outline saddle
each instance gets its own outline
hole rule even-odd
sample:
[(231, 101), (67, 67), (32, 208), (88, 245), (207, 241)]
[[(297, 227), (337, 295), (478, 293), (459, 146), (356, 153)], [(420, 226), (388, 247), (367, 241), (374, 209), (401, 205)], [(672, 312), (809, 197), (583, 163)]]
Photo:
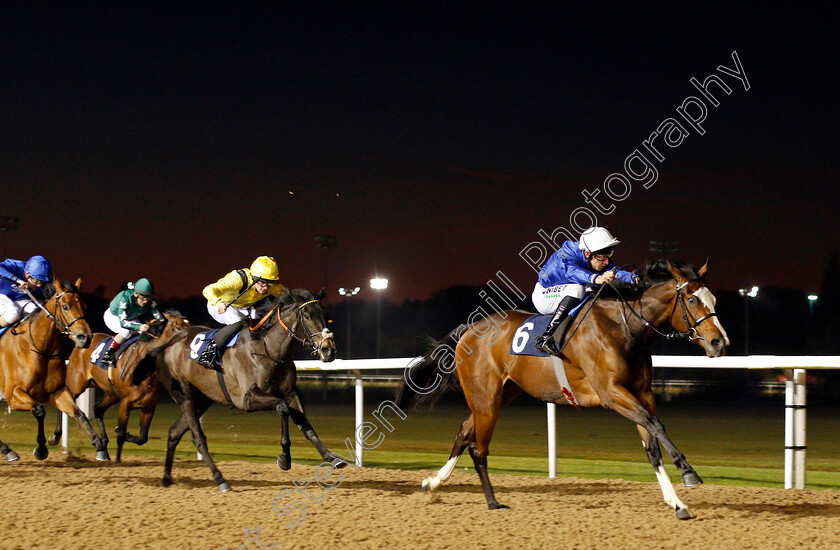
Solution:
[[(108, 365), (104, 365), (102, 362), (105, 353), (110, 347), (114, 337), (108, 337), (100, 342), (91, 354), (89, 362), (104, 370), (108, 370)], [(114, 357), (114, 363), (115, 365), (122, 355), (127, 351), (130, 346), (139, 340), (140, 334), (134, 335), (125, 341), (118, 349)]]

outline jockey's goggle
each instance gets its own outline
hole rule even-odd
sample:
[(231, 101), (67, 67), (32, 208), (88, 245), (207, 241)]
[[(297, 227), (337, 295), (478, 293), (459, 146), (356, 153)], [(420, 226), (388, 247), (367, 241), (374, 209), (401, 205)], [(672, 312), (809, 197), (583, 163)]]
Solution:
[(255, 278), (253, 279), (255, 284), (260, 283), (267, 285), (271, 285), (276, 283), (277, 281), (270, 280), (257, 277), (253, 277)]
[(602, 261), (606, 260), (612, 257), (615, 249), (613, 248), (608, 248), (592, 253), (592, 256), (595, 260)]

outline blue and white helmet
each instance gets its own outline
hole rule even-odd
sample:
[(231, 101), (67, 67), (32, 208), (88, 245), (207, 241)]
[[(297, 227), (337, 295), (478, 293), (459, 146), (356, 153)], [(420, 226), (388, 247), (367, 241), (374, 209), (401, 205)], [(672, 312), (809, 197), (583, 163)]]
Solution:
[(25, 265), (26, 272), (33, 278), (43, 282), (49, 282), (52, 277), (52, 273), (51, 266), (48, 260), (42, 256), (38, 255), (39, 256), (34, 256), (28, 259)]
[(581, 235), (579, 243), (579, 249), (592, 253), (611, 248), (620, 243), (607, 229), (597, 226), (593, 226), (587, 230)]

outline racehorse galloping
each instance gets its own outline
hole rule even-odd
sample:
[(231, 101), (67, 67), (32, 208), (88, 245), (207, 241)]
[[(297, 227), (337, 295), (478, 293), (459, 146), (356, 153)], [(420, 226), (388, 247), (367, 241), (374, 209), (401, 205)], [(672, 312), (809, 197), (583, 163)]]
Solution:
[[(164, 311), (165, 323), (151, 320), (149, 332), (142, 333), (137, 342), (129, 345), (119, 358), (114, 368), (104, 369), (91, 363), (92, 354), (103, 354), (100, 344), (111, 336), (101, 333), (94, 333), (92, 345), (87, 349), (75, 349), (71, 355), (67, 367), (67, 386), (75, 400), (89, 387), (98, 386), (105, 393), (94, 409), (94, 414), (97, 419), (103, 444), (107, 447), (109, 441), (103, 417), (106, 410), (115, 403), (120, 403), (118, 415), (116, 462), (120, 462), (122, 449), (125, 442), (142, 445), (147, 442), (149, 429), (161, 391), (157, 375), (147, 376), (137, 385), (132, 385), (132, 373), (141, 360), (148, 352), (161, 346), (173, 336), (190, 325), (189, 321), (177, 311)], [(127, 430), (130, 412), (135, 409), (141, 410), (139, 436), (130, 435)], [(53, 446), (61, 439), (61, 417), (60, 412), (54, 435), (48, 440)]]
[(292, 347), (296, 340), (317, 355), (322, 362), (331, 362), (335, 357), (335, 345), (332, 333), (327, 329), (321, 302), (324, 291), (315, 296), (309, 290), (297, 289), (276, 297), (265, 298), (257, 308), (257, 315), (261, 320), (251, 329), (245, 328), (239, 335), (236, 344), (225, 352), (222, 363), (223, 373), (205, 369), (195, 361), (205, 327), (191, 327), (179, 333), (163, 346), (152, 352), (135, 371), (141, 376), (143, 367), (156, 356), (155, 368), (159, 379), (182, 409), (182, 413), (169, 430), (163, 485), (168, 486), (174, 483), (171, 474), (176, 446), (187, 430), (191, 430), (194, 443), (210, 469), (221, 493), (230, 488), (212, 459), (198, 418), (215, 402), (250, 411), (275, 410), (281, 415), (281, 437), (282, 455), (278, 456), (278, 464), (284, 471), (291, 467), (290, 443), (288, 421), (289, 415), (325, 460), (339, 468), (346, 464), (331, 454), (316, 435), (304, 412), (304, 407), (296, 388), (296, 369), (291, 357)]
[[(399, 407), (431, 405), (449, 388), (461, 387), (472, 414), (462, 423), (447, 464), (423, 482), (423, 489), (434, 490), (449, 478), (461, 454), (468, 447), (481, 481), (489, 509), (507, 508), (497, 502), (487, 474), (487, 457), (493, 430), (501, 409), (524, 391), (546, 402), (566, 404), (568, 392), (580, 407), (602, 406), (613, 410), (636, 423), (649, 460), (654, 469), (666, 503), (674, 509), (679, 520), (691, 518), (687, 507), (679, 499), (665, 471), (659, 444), (663, 446), (681, 472), (683, 483), (688, 486), (702, 484), (700, 478), (671, 440), (656, 415), (656, 405), (651, 386), (653, 371), (649, 344), (656, 334), (669, 329), (678, 332), (703, 348), (709, 357), (723, 356), (729, 341), (714, 311), (715, 298), (705, 285), (706, 264), (696, 274), (690, 266), (657, 260), (640, 269), (640, 288), (633, 294), (614, 285), (617, 296), (602, 297), (583, 307), (570, 326), (561, 366), (568, 380), (568, 387), (561, 387), (551, 362), (553, 358), (510, 354), (511, 343), (518, 326), (533, 314), (517, 310), (498, 312), (467, 329), (462, 325), (409, 369), (397, 398)], [(453, 354), (443, 343), (450, 338), (458, 342)]]
[[(84, 318), (86, 307), (80, 296), (81, 278), (73, 285), (55, 280), (44, 285), (44, 294), (47, 299), (40, 309), (8, 330), (0, 339), (0, 386), (10, 408), (17, 410), (31, 410), (38, 422), (37, 446), (33, 453), (38, 460), (44, 460), (48, 455), (44, 433), (44, 422), (45, 410), (42, 404), (47, 403), (72, 416), (80, 422), (96, 448), (98, 459), (107, 459), (107, 451), (66, 387), (66, 355), (62, 354), (63, 336), (68, 336), (78, 349), (89, 347), (92, 337), (91, 330)], [(5, 454), (7, 462), (17, 460), (19, 456), (6, 445), (0, 442), (0, 453)]]

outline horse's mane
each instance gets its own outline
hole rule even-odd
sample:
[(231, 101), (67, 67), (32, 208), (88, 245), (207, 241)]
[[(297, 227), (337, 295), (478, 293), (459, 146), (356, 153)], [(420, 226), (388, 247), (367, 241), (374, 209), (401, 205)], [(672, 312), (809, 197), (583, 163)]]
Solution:
[(678, 260), (673, 260), (658, 259), (648, 261), (635, 272), (640, 278), (640, 286), (646, 288), (659, 283), (673, 280), (674, 277), (669, 268), (669, 264), (675, 267), (688, 279), (696, 279), (698, 276), (693, 267), (688, 263)]
[[(278, 305), (283, 312), (292, 307), (303, 303), (315, 299), (314, 295), (310, 290), (301, 288), (291, 290), (278, 296), (268, 296), (256, 304), (255, 309), (257, 320), (261, 319)], [(258, 337), (263, 337), (267, 331), (274, 323), (268, 322), (254, 332)]]
[[(611, 286), (607, 285), (603, 290), (600, 298), (636, 298), (653, 286), (664, 282), (673, 281), (674, 277), (669, 268), (669, 260), (663, 259), (648, 260), (641, 266), (632, 272), (639, 277), (639, 285), (633, 285), (616, 279)], [(687, 279), (694, 279), (698, 277), (693, 267), (688, 263), (678, 260), (671, 260), (670, 264), (678, 269)]]

